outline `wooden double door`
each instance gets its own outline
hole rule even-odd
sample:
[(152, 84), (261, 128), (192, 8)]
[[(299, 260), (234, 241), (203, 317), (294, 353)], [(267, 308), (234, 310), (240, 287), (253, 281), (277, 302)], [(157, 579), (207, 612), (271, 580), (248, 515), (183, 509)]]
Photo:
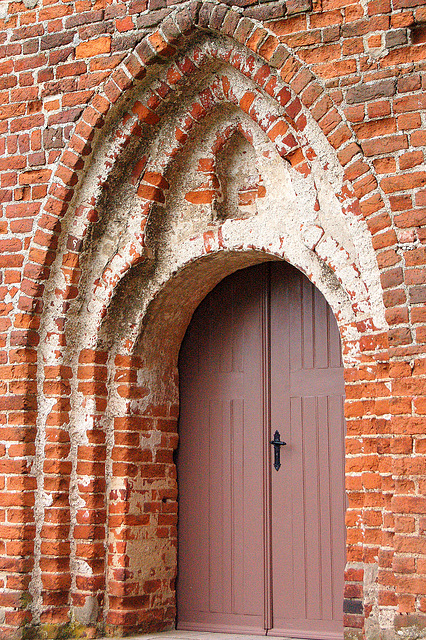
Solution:
[[(239, 271), (222, 281), (199, 306), (188, 329), (180, 352), (180, 441), (178, 453), (179, 517), (177, 602), (179, 629), (307, 638), (342, 638), (343, 577), (345, 560), (344, 423), (343, 408), (344, 387), (339, 334), (334, 316), (321, 293), (298, 270), (283, 262), (271, 262)], [(271, 445), (274, 437), (286, 445)]]

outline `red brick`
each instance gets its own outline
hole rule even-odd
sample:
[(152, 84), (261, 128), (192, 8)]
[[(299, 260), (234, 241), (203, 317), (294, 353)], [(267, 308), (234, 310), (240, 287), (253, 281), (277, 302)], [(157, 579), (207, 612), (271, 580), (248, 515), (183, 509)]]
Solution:
[(401, 228), (412, 227), (417, 226), (421, 226), (426, 224), (426, 209), (412, 209), (396, 216), (395, 216), (394, 220), (396, 225)]
[(136, 114), (141, 121), (150, 124), (156, 124), (159, 120), (159, 116), (149, 109), (144, 105), (138, 101), (132, 106), (132, 112)]
[(425, 133), (424, 131), (415, 131), (411, 133), (410, 138), (410, 142), (412, 146), (417, 147), (421, 146), (425, 146), (426, 142), (426, 138)]
[(102, 37), (78, 44), (76, 48), (75, 53), (77, 58), (87, 58), (105, 53), (109, 53), (111, 50), (111, 36), (102, 36)]
[(408, 140), (406, 135), (395, 135), (391, 136), (384, 136), (379, 138), (364, 140), (361, 145), (365, 155), (369, 156), (380, 155), (386, 153), (392, 153), (392, 152), (408, 148)]
[(153, 186), (149, 186), (142, 183), (139, 185), (137, 193), (138, 193), (139, 197), (143, 198), (150, 201), (154, 201), (160, 203), (164, 203), (165, 199), (164, 194), (162, 190), (158, 188)]
[(190, 202), (194, 204), (208, 204), (212, 203), (217, 193), (216, 191), (207, 189), (205, 190), (193, 191), (189, 192), (185, 195), (185, 199)]
[(424, 159), (424, 155), (422, 151), (418, 150), (419, 151), (414, 151), (403, 154), (399, 157), (399, 166), (401, 170), (409, 169), (419, 165), (423, 163)]
[(401, 175), (381, 179), (381, 186), (386, 193), (389, 193), (422, 187), (426, 184), (426, 172), (422, 171), (415, 172), (412, 172)]
[[(415, 113), (409, 113), (407, 114), (403, 114), (397, 117), (398, 129), (401, 131), (415, 129), (421, 126), (421, 118), (419, 114)], [(413, 145), (412, 139), (412, 135), (410, 140)], [(413, 146), (418, 146), (417, 144)]]
[(360, 124), (354, 124), (354, 129), (359, 139), (369, 139), (375, 137), (384, 135), (396, 132), (397, 128), (396, 119), (394, 118), (386, 118), (367, 122)]

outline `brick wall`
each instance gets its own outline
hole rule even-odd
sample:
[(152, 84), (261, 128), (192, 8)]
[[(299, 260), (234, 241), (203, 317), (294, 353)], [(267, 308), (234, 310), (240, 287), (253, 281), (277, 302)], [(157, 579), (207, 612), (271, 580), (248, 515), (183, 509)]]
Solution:
[(345, 366), (347, 435), (347, 565), (344, 607), (347, 638), (421, 636), (426, 621), (425, 346), (426, 169), (424, 163), (426, 19), (425, 0), (293, 0), (252, 3), (74, 0), (0, 2), (0, 202), (1, 483), (0, 506), (0, 623), (3, 638), (50, 629), (71, 633), (74, 619), (91, 635), (172, 628), (175, 615), (177, 489), (173, 453), (178, 441), (177, 352), (193, 310), (213, 285), (233, 270), (272, 257), (288, 260), (304, 271), (326, 296), (339, 322)]

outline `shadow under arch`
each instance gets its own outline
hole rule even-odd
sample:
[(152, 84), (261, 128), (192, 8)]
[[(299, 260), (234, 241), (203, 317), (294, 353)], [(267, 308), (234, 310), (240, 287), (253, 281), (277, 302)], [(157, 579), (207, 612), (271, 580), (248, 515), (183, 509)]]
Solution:
[[(237, 270), (267, 261), (280, 260), (278, 256), (254, 250), (250, 251), (230, 251), (222, 250), (202, 257), (189, 263), (167, 282), (151, 303), (147, 309), (135, 348), (135, 353), (143, 353), (147, 363), (155, 362), (159, 354), (169, 353), (171, 360), (175, 365), (182, 339), (195, 310), (207, 294), (224, 278)], [(159, 331), (159, 325), (164, 328)]]

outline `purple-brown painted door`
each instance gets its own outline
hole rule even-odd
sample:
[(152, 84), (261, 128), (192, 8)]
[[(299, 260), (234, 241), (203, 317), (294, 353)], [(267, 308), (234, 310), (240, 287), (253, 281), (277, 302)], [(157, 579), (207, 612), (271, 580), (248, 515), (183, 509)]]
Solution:
[[(178, 467), (179, 495), (178, 628), (308, 638), (341, 638), (345, 535), (343, 377), (339, 336), (335, 319), (323, 296), (299, 271), (281, 261), (240, 270), (220, 283), (196, 310), (179, 354), (181, 404)], [(280, 469), (275, 471), (272, 441), (276, 429), (287, 445), (280, 447)]]

